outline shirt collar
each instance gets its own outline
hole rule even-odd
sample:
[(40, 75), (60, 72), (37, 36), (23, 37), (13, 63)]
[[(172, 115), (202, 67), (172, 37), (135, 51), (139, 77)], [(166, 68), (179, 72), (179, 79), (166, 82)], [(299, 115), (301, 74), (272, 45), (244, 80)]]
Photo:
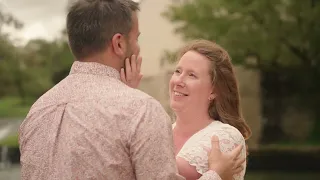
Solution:
[(112, 78), (120, 79), (120, 73), (115, 69), (111, 67), (104, 65), (100, 63), (94, 62), (85, 62), (75, 61), (72, 65), (70, 72), (70, 74), (88, 74), (104, 76), (108, 76)]

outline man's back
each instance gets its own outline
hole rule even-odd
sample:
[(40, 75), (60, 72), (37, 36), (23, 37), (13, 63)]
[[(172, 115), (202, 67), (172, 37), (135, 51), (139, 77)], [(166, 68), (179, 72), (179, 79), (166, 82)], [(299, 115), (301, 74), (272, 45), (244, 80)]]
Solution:
[[(169, 169), (174, 176), (175, 165), (171, 139), (170, 120), (159, 103), (144, 93), (128, 87), (119, 80), (119, 74), (115, 69), (95, 63), (86, 63), (74, 62), (70, 75), (42, 96), (32, 107), (27, 117), (20, 127), (20, 139), (22, 174), (22, 179), (98, 179), (135, 179), (136, 175), (141, 177), (154, 176), (162, 177), (152, 173), (161, 173), (161, 169), (154, 169), (154, 172), (147, 170), (148, 163), (155, 163), (149, 160), (155, 158), (163, 164), (161, 168)], [(148, 140), (156, 139), (160, 140), (163, 136), (161, 144), (168, 147), (156, 147), (154, 142), (150, 143), (151, 147), (147, 145)], [(159, 152), (159, 157), (150, 154), (151, 157), (143, 157), (151, 151)], [(168, 154), (168, 157), (163, 157), (162, 153)], [(159, 132), (155, 128), (160, 128)]]

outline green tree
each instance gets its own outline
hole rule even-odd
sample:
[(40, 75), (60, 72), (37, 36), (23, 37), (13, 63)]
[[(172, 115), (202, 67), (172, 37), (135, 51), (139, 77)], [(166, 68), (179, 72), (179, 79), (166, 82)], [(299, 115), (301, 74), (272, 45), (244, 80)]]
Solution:
[(55, 66), (54, 71), (54, 73), (52, 77), (52, 81), (56, 84), (68, 75), (72, 64), (74, 62), (74, 58), (69, 48), (66, 29), (63, 29), (61, 32), (61, 36), (58, 40), (59, 49), (59, 53), (57, 53), (55, 58), (54, 61)]
[(29, 95), (31, 95), (34, 97), (38, 97), (69, 74), (70, 68), (73, 62), (73, 58), (67, 43), (65, 39), (61, 38), (53, 41), (49, 41), (42, 39), (36, 39), (29, 41), (27, 45), (24, 47), (24, 51), (23, 55), (24, 57), (24, 61), (27, 67), (28, 72), (26, 76), (29, 79), (26, 81), (26, 87)]
[[(282, 114), (287, 104), (299, 104), (304, 103), (300, 107), (311, 109), (316, 114), (319, 119), (314, 129), (315, 134), (320, 134), (319, 127), (320, 118), (318, 110), (320, 99), (320, 92), (318, 92), (320, 85), (320, 51), (317, 49), (320, 44), (320, 5), (314, 0), (296, 1), (298, 0), (262, 0), (258, 1), (250, 0), (182, 0), (173, 2), (163, 14), (176, 25), (176, 32), (182, 34), (186, 40), (202, 38), (214, 41), (226, 48), (232, 57), (234, 64), (239, 64), (251, 68), (259, 69), (262, 73), (263, 77), (262, 85), (263, 89), (263, 95), (266, 114), (273, 114), (268, 117), (268, 121), (265, 131), (272, 130), (272, 134), (265, 134), (264, 138), (274, 136), (274, 140), (282, 136), (280, 124)], [(255, 61), (248, 61), (249, 57)]]
[(20, 72), (21, 67), (18, 49), (14, 46), (9, 37), (9, 34), (2, 31), (3, 26), (10, 26), (16, 29), (21, 29), (24, 25), (11, 14), (5, 11), (4, 6), (0, 1), (0, 88), (0, 97), (13, 92), (17, 91), (23, 96), (23, 92), (21, 88), (21, 83), (20, 79), (21, 71)]

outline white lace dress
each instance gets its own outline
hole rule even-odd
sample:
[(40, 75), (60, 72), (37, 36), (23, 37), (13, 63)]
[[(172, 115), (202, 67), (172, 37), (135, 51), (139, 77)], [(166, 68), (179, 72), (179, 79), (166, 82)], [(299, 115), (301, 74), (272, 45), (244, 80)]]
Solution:
[[(219, 137), (221, 151), (224, 153), (232, 151), (237, 145), (242, 144), (244, 148), (242, 149), (241, 156), (245, 158), (246, 154), (245, 141), (242, 135), (237, 129), (232, 126), (223, 123), (219, 121), (214, 121), (203, 129), (199, 131), (187, 140), (177, 155), (179, 157), (184, 159), (191, 165), (195, 167), (198, 173), (203, 174), (208, 170), (208, 157), (206, 149), (211, 149), (211, 138), (214, 134)], [(244, 178), (246, 166), (240, 174), (234, 176), (234, 180), (243, 180)], [(173, 128), (176, 126), (173, 124)]]

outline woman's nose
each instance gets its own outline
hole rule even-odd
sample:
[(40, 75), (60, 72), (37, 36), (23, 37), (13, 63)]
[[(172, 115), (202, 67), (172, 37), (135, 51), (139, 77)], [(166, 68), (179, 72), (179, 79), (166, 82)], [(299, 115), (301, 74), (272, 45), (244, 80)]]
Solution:
[(176, 85), (183, 87), (185, 86), (185, 84), (184, 79), (182, 75), (181, 75), (177, 77), (176, 80)]

